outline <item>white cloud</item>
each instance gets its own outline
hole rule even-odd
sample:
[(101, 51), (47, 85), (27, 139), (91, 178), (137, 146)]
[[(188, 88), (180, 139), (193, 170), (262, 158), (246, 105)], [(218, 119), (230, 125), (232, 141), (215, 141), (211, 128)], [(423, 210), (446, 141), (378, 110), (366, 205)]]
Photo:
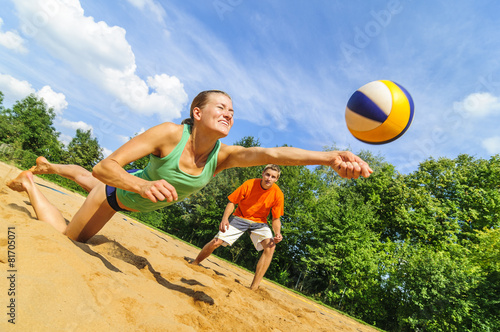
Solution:
[(82, 121), (73, 122), (66, 119), (60, 119), (60, 125), (64, 127), (72, 129), (76, 131), (78, 129), (85, 131), (91, 130), (92, 133), (93, 131), (93, 127), (90, 125)]
[(62, 93), (55, 93), (50, 86), (45, 86), (37, 92), (29, 82), (19, 80), (9, 75), (0, 74), (0, 89), (4, 94), (6, 101), (13, 104), (15, 101), (19, 101), (25, 98), (31, 94), (35, 94), (40, 98), (42, 98), (49, 108), (53, 108), (56, 115), (62, 115), (64, 109), (68, 106), (65, 95)]
[(25, 45), (25, 40), (19, 35), (17, 31), (10, 31), (2, 32), (1, 28), (3, 24), (3, 21), (0, 17), (0, 45), (1, 45), (18, 53), (27, 53), (28, 51)]
[(494, 113), (500, 111), (500, 102), (499, 98), (487, 92), (481, 92), (477, 93), (473, 93), (467, 96), (463, 101), (459, 102), (455, 102), (453, 106), (456, 111), (463, 112), (474, 117), (483, 117)]
[(102, 151), (103, 155), (104, 158), (108, 157), (113, 151), (106, 148), (102, 147)]
[(71, 136), (63, 134), (60, 134), (59, 139), (59, 141), (63, 143), (66, 146), (68, 146), (70, 142), (71, 142), (73, 138)]
[(117, 138), (119, 142), (123, 144), (129, 141), (130, 139), (130, 137), (122, 135), (116, 135)]
[(132, 138), (145, 132), (147, 130), (143, 127), (141, 127), (141, 129), (137, 132), (134, 133), (133, 136), (116, 135), (117, 139), (123, 144), (124, 144), (130, 140)]
[(143, 127), (141, 127), (141, 128), (134, 136), (140, 135), (141, 134), (145, 132), (147, 130)]
[(0, 74), (0, 89), (4, 94), (5, 100), (10, 103), (14, 103), (16, 101), (23, 99), (32, 93), (35, 93), (35, 89), (33, 89), (30, 83), (26, 81), (22, 81), (15, 78), (9, 75)]
[(153, 14), (158, 22), (163, 22), (163, 18), (165, 17), (165, 11), (161, 5), (153, 0), (126, 0), (135, 7), (143, 11), (148, 10)]
[(486, 149), (488, 153), (492, 155), (500, 153), (500, 136), (495, 136), (486, 139), (482, 141), (482, 146)]
[(150, 77), (145, 81), (135, 74), (136, 70), (135, 56), (125, 37), (126, 32), (123, 28), (116, 26), (109, 26), (104, 22), (95, 22), (93, 17), (85, 16), (79, 0), (55, 0), (48, 2), (33, 0), (19, 0), (14, 2), (21, 21), (21, 30), (26, 36), (34, 38), (37, 42), (55, 57), (67, 63), (79, 74), (96, 84), (128, 106), (132, 111), (146, 115), (156, 114), (164, 121), (181, 117), (181, 110), (188, 100), (183, 85), (178, 78), (164, 74), (157, 75)]
[(68, 105), (65, 95), (62, 93), (58, 93), (54, 92), (50, 86), (45, 86), (36, 93), (38, 97), (43, 98), (45, 102), (49, 108), (53, 108), (55, 114), (61, 116), (63, 113), (64, 109), (66, 109)]

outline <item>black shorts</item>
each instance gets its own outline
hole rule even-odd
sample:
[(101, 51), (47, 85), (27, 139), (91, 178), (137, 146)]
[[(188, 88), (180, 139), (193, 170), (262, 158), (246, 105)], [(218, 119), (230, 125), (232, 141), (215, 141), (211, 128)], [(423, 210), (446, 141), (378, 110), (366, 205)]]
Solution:
[[(122, 211), (130, 211), (120, 207), (118, 204), (116, 194), (116, 187), (111, 187), (113, 186), (106, 185), (106, 196), (108, 204), (117, 212)], [(131, 170), (127, 170), (128, 173), (134, 173), (139, 170), (138, 169), (135, 169)]]

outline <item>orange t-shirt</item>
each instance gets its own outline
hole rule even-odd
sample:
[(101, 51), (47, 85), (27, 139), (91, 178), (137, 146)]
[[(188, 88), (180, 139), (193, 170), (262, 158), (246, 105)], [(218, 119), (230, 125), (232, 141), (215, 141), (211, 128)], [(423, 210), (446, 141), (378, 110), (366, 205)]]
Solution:
[(276, 219), (280, 217), (284, 214), (284, 195), (278, 186), (274, 183), (269, 189), (265, 190), (260, 185), (262, 179), (251, 179), (246, 181), (231, 194), (228, 197), (229, 201), (238, 205), (234, 213), (235, 216), (261, 223), (267, 223), (267, 218), (271, 209), (273, 219)]

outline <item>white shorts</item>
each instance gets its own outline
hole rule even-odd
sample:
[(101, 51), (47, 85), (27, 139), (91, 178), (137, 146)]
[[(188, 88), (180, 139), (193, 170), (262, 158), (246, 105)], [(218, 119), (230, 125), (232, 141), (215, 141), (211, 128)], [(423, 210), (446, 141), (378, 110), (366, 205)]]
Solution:
[(266, 239), (273, 239), (273, 234), (268, 224), (255, 222), (245, 219), (239, 217), (231, 216), (229, 219), (230, 223), (228, 229), (224, 232), (219, 231), (219, 233), (214, 237), (224, 241), (223, 246), (232, 245), (241, 235), (247, 231), (250, 231), (250, 237), (257, 251), (260, 251), (264, 249), (261, 242)]

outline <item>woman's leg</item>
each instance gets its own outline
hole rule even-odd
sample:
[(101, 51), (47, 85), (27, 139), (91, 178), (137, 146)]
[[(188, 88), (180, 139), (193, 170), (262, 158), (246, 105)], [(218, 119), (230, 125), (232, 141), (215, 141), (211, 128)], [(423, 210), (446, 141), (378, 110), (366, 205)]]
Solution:
[(47, 161), (45, 157), (41, 156), (36, 159), (36, 166), (34, 166), (29, 170), (34, 174), (56, 174), (62, 176), (71, 180), (75, 182), (83, 188), (89, 193), (97, 184), (101, 183), (99, 180), (92, 176), (92, 173), (80, 166), (76, 165), (69, 165), (53, 164)]
[(68, 225), (58, 209), (48, 201), (35, 184), (33, 180), (33, 175), (31, 171), (24, 171), (18, 177), (7, 184), (11, 189), (21, 192), (26, 191), (29, 197), (38, 219), (51, 225), (63, 234), (76, 241), (85, 242), (98, 232), (109, 220), (116, 212), (111, 208), (107, 202), (105, 192), (105, 185), (100, 182), (89, 194), (81, 208), (77, 212)]
[(105, 186), (103, 183), (99, 182), (89, 194), (80, 209), (76, 213), (67, 227), (65, 234), (70, 238), (76, 241), (85, 242), (98, 233), (117, 211), (111, 208), (106, 199)]
[(37, 218), (48, 223), (62, 233), (64, 233), (66, 229), (66, 222), (59, 210), (48, 201), (35, 184), (33, 179), (33, 175), (31, 171), (24, 171), (18, 175), (18, 177), (8, 183), (7, 186), (13, 190), (20, 192), (26, 191), (29, 197), (31, 204), (35, 211)]

